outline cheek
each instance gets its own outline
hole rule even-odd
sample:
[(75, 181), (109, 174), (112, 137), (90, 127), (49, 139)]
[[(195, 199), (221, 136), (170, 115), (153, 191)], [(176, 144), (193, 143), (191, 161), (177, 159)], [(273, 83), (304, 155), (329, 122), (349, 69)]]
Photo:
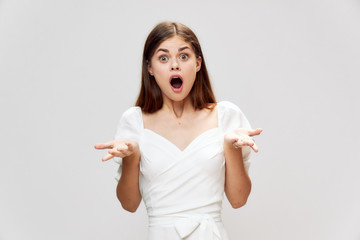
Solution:
[(191, 78), (194, 78), (194, 81), (196, 76), (197, 70), (196, 65), (191, 64), (191, 65), (184, 66), (184, 69), (182, 69), (186, 71), (183, 71), (187, 73), (186, 75)]
[(186, 66), (185, 67), (189, 70), (196, 72), (197, 70), (197, 63), (195, 59), (191, 59), (191, 61), (187, 62)]
[(166, 73), (166, 69), (160, 68), (155, 68), (157, 69), (153, 70), (154, 74), (154, 77), (156, 82), (159, 86), (160, 87), (167, 85), (169, 81), (168, 79), (168, 75)]
[(165, 72), (166, 74), (167, 70), (167, 66), (166, 68), (165, 64), (154, 64), (154, 65), (152, 69), (152, 70), (154, 74), (155, 75), (160, 76), (164, 75)]

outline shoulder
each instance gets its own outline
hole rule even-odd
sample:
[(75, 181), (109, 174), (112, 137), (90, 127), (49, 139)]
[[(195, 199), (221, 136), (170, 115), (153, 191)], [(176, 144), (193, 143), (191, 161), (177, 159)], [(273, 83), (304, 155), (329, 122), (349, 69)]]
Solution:
[(141, 108), (139, 107), (130, 107), (130, 108), (123, 112), (123, 113), (117, 126), (116, 134), (115, 135), (115, 139), (120, 138), (124, 138), (136, 140), (141, 132), (142, 126)]
[(123, 112), (122, 117), (131, 117), (142, 116), (140, 115), (141, 113), (141, 108), (137, 106), (134, 106), (129, 108)]
[(121, 117), (120, 122), (126, 123), (139, 123), (137, 122), (141, 121), (141, 108), (137, 106), (134, 106), (129, 108), (125, 111), (124, 111)]
[(231, 102), (227, 101), (218, 102), (218, 104), (219, 126), (226, 132), (232, 130), (236, 128), (243, 127), (249, 128), (251, 126), (250, 125), (247, 119), (240, 108), (238, 106)]
[(217, 103), (218, 109), (220, 112), (237, 113), (235, 112), (239, 113), (242, 113), (241, 109), (238, 106), (231, 102), (227, 101), (221, 101)]

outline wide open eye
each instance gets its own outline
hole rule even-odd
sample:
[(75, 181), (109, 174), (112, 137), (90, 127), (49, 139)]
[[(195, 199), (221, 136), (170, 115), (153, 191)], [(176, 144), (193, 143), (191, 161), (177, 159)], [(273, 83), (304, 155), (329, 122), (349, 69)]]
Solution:
[(165, 56), (160, 56), (159, 60), (162, 62), (167, 62), (168, 58)]
[(189, 54), (181, 54), (179, 58), (181, 59), (179, 60), (187, 60), (189, 56), (187, 55)]

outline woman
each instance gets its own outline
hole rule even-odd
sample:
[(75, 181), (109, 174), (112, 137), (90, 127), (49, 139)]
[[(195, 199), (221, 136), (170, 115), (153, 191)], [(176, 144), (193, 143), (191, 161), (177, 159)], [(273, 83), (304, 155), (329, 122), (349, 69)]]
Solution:
[(261, 129), (251, 129), (247, 120), (239, 108), (230, 102), (216, 102), (210, 83), (204, 59), (198, 39), (190, 29), (180, 23), (164, 22), (156, 26), (149, 35), (146, 41), (143, 54), (142, 79), (140, 92), (135, 107), (130, 108), (122, 115), (114, 141), (95, 145), (95, 149), (110, 149), (102, 160), (106, 161), (115, 157), (120, 157), (120, 162), (117, 190), (117, 197), (126, 211), (135, 212), (143, 198), (149, 218), (148, 240), (199, 239), (204, 240), (228, 238), (221, 220), (221, 209), (224, 190), (229, 201), (234, 208), (239, 208), (245, 204), (250, 192), (251, 184), (247, 171), (250, 148), (257, 152), (258, 148), (251, 137), (261, 133)]

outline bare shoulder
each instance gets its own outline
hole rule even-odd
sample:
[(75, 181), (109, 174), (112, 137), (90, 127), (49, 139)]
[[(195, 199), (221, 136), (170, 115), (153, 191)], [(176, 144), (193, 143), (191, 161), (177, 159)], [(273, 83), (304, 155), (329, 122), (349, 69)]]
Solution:
[(215, 102), (217, 103), (208, 103), (207, 106), (202, 109), (201, 110), (205, 112), (210, 114), (216, 112), (217, 109), (219, 105), (219, 103)]
[(155, 119), (159, 117), (158, 115), (158, 112), (152, 113), (147, 113), (143, 111), (142, 112), (142, 116), (144, 128), (148, 128), (149, 124), (151, 127), (151, 123), (152, 123), (157, 120)]
[(154, 131), (159, 131), (160, 128), (166, 129), (167, 126), (171, 126), (171, 122), (172, 122), (168, 115), (164, 114), (164, 112), (160, 110), (157, 111), (153, 113), (142, 113), (143, 119), (143, 127)]
[(200, 117), (201, 120), (200, 121), (205, 124), (208, 125), (209, 128), (217, 126), (217, 107), (216, 109), (217, 104), (215, 103), (209, 104), (209, 107), (201, 110), (202, 113)]

